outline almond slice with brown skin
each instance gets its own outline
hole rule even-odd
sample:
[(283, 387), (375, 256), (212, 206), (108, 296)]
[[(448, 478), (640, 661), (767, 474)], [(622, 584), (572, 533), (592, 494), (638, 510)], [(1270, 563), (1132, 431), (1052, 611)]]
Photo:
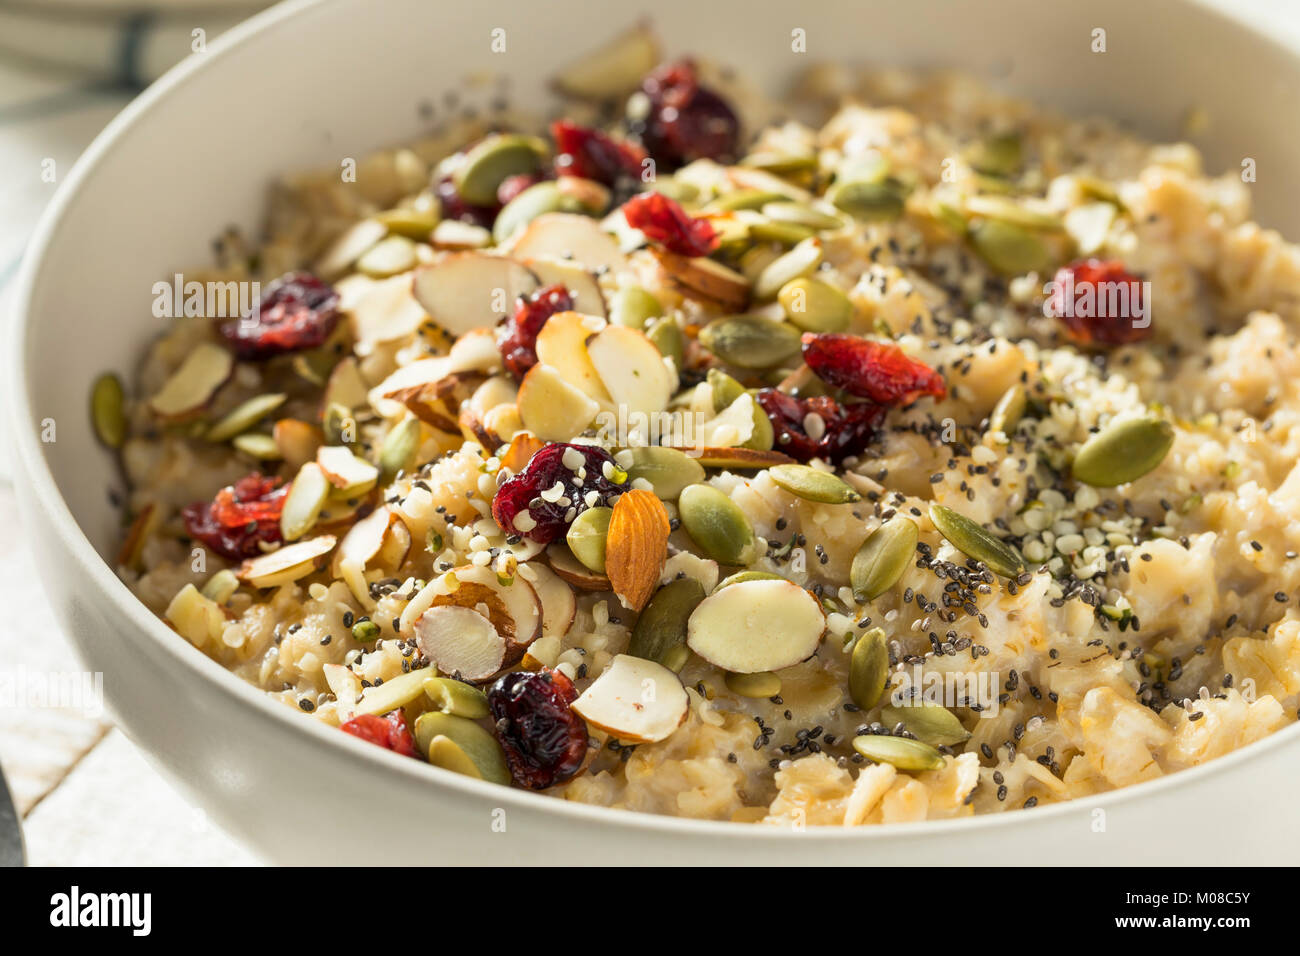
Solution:
[(667, 543), (671, 530), (669, 518), (662, 502), (652, 491), (632, 490), (621, 495), (614, 506), (608, 530), (606, 548), (606, 572), (613, 590), (625, 606), (638, 611), (645, 605), (657, 585), (666, 556)]
[(530, 432), (520, 432), (512, 438), (508, 449), (501, 459), (501, 466), (516, 474), (523, 470), (535, 454), (546, 444)]
[(683, 256), (655, 248), (654, 253), (664, 271), (686, 296), (693, 298), (706, 299), (716, 303), (727, 312), (737, 312), (744, 309), (750, 298), (749, 281), (741, 274), (707, 258)]
[(579, 264), (589, 271), (618, 273), (627, 267), (627, 261), (614, 238), (604, 231), (599, 222), (585, 215), (555, 212), (540, 215), (519, 232), (510, 244), (509, 253), (520, 260), (554, 258)]
[(276, 550), (244, 561), (237, 573), (240, 579), (258, 588), (270, 588), (294, 581), (314, 571), (322, 558), (334, 548), (337, 540), (333, 535), (322, 535), (284, 546)]
[(433, 606), (424, 612), (414, 623), (415, 640), (421, 652), (441, 673), (472, 682), (486, 681), (499, 672), (504, 665), (508, 642), (496, 629), (490, 620), (472, 608), (448, 604)]
[(573, 710), (594, 726), (609, 733), (620, 741), (631, 743), (650, 743), (666, 739), (685, 722), (689, 709), (689, 698), (677, 675), (661, 664), (629, 655), (617, 655), (592, 685), (572, 704)]
[(506, 642), (505, 664), (512, 664), (522, 656), (525, 649), (542, 633), (542, 608), (536, 592), (531, 584), (517, 574), (507, 585), (489, 568), (476, 565), (466, 565), (454, 569), (428, 583), (407, 605), (400, 620), (401, 630), (406, 632), (426, 609), (437, 606), (452, 606), (467, 607), (485, 615)]
[(580, 590), (591, 591), (603, 591), (611, 589), (610, 581), (605, 575), (590, 571), (574, 556), (564, 544), (551, 544), (547, 549), (547, 560), (552, 570), (562, 579)]
[(492, 327), (512, 309), (519, 296), (529, 294), (538, 287), (537, 277), (520, 263), (504, 256), (468, 251), (448, 255), (433, 264), (416, 269), (413, 273), (411, 291), (414, 298), (435, 322), (454, 336), (460, 336), (473, 329)]

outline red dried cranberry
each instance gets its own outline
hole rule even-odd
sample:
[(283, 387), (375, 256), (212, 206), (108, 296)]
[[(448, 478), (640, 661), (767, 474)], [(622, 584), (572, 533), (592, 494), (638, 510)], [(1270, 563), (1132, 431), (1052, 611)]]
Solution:
[(254, 473), (219, 491), (211, 503), (196, 502), (182, 509), (182, 519), (189, 534), (229, 560), (238, 560), (264, 553), (259, 544), (274, 544), (281, 541), (280, 516), (288, 490), (287, 486), (278, 487), (279, 479)]
[[(549, 443), (536, 452), (522, 471), (502, 483), (498, 488), (492, 504), (493, 515), (499, 526), (509, 534), (519, 533), (544, 545), (563, 535), (576, 516), (591, 507), (607, 505), (609, 498), (626, 490), (626, 482), (616, 482), (605, 475), (607, 464), (612, 474), (625, 475), (615, 466), (609, 453), (595, 446), (569, 443)], [(563, 460), (570, 451), (576, 452), (582, 460), (575, 473)], [(541, 494), (555, 487), (558, 481), (563, 493), (554, 501), (546, 501)], [(526, 511), (534, 527), (520, 528), (515, 519)], [(593, 491), (597, 494), (593, 503), (588, 504), (588, 497)]]
[[(772, 422), (775, 438), (774, 449), (801, 461), (820, 458), (836, 464), (848, 457), (860, 454), (876, 437), (877, 429), (885, 410), (880, 406), (867, 402), (844, 405), (829, 396), (798, 398), (767, 387), (757, 393), (757, 400)], [(808, 434), (806, 422), (809, 415), (818, 415), (823, 425), (821, 434), (815, 438)]]
[(1143, 340), (1151, 334), (1152, 326), (1141, 280), (1129, 273), (1118, 260), (1087, 259), (1060, 268), (1054, 278), (1052, 294), (1048, 302), (1049, 313), (1062, 320), (1071, 339), (1084, 344), (1123, 345)]
[(455, 220), (489, 229), (491, 228), (500, 206), (486, 206), (470, 204), (463, 199), (449, 178), (442, 178), (436, 185), (434, 190), (441, 204), (441, 212), (444, 219)]
[(566, 120), (558, 120), (551, 125), (551, 133), (556, 145), (555, 172), (561, 176), (576, 176), (596, 181), (613, 188), (621, 179), (640, 178), (645, 151), (634, 143), (617, 141), (597, 129), (580, 126)]
[(222, 323), (220, 330), (240, 359), (261, 360), (280, 354), (314, 348), (323, 344), (338, 323), (340, 316), (338, 309), (339, 298), (331, 286), (309, 273), (299, 272), (288, 274), (269, 284), (261, 296), (256, 316), (249, 315)]
[(740, 125), (735, 113), (726, 101), (713, 90), (699, 85), (697, 71), (692, 60), (681, 60), (663, 66), (646, 77), (641, 88), (650, 100), (650, 110), (641, 133), (642, 142), (656, 162), (672, 169), (699, 158), (711, 159), (726, 163), (735, 158), (739, 140)]
[(677, 202), (657, 192), (648, 192), (632, 197), (622, 207), (627, 223), (645, 234), (649, 240), (671, 252), (688, 257), (707, 256), (716, 247), (718, 239), (716, 231), (708, 220), (690, 217)]
[(500, 677), (487, 692), (496, 738), (503, 748), (513, 779), (521, 786), (536, 790), (546, 789), (574, 776), (585, 759), (588, 743), (588, 729), (582, 718), (573, 712), (570, 705), (578, 695), (572, 683), (562, 672), (543, 669), (537, 672), (513, 672)]
[(416, 756), (417, 752), (414, 740), (408, 729), (403, 712), (398, 708), (381, 717), (373, 715), (361, 715), (341, 725), (340, 729), (371, 743), (405, 756)]
[(946, 386), (942, 377), (930, 367), (909, 357), (897, 346), (890, 343), (881, 343), (848, 334), (828, 333), (823, 334), (805, 333), (802, 338), (804, 361), (817, 376), (830, 385), (880, 405), (897, 407), (908, 405), (925, 394), (940, 399), (946, 395)]
[(551, 316), (559, 312), (570, 311), (575, 307), (572, 297), (563, 284), (554, 284), (538, 291), (530, 298), (520, 297), (514, 315), (503, 321), (504, 334), (498, 345), (505, 366), (519, 381), (537, 363), (536, 340), (542, 328)]

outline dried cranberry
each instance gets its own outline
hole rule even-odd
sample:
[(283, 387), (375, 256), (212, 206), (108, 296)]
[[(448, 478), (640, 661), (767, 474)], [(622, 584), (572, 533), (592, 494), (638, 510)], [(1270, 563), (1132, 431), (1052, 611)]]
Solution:
[(622, 179), (639, 179), (646, 151), (634, 143), (617, 141), (599, 130), (581, 126), (566, 120), (558, 120), (551, 125), (551, 133), (556, 145), (555, 172), (561, 176), (576, 176), (596, 181), (613, 188)]
[(397, 708), (382, 717), (373, 715), (361, 715), (352, 719), (341, 725), (340, 729), (371, 743), (405, 756), (416, 756), (417, 752), (413, 738), (408, 729), (403, 712)]
[(220, 328), (222, 334), (231, 344), (236, 355), (242, 359), (261, 360), (280, 354), (314, 348), (323, 344), (339, 322), (338, 296), (331, 286), (309, 273), (298, 272), (288, 274), (269, 284), (261, 296), (256, 316), (249, 315), (223, 323)]
[(726, 163), (735, 158), (739, 141), (740, 124), (735, 113), (726, 101), (713, 90), (699, 85), (697, 71), (692, 60), (681, 60), (663, 66), (646, 77), (641, 88), (650, 101), (650, 110), (640, 134), (643, 143), (656, 162), (672, 169), (699, 158), (711, 159)]
[(946, 394), (946, 383), (937, 372), (923, 363), (910, 358), (897, 346), (890, 343), (881, 343), (848, 334), (828, 333), (823, 334), (805, 333), (803, 337), (803, 358), (811, 370), (826, 383), (854, 395), (884, 406), (906, 406), (926, 394), (942, 399)]
[[(775, 438), (774, 448), (800, 461), (821, 458), (837, 464), (845, 458), (859, 454), (876, 438), (877, 428), (885, 412), (883, 407), (867, 402), (845, 405), (828, 396), (797, 398), (767, 387), (757, 393), (757, 400), (772, 422)], [(822, 423), (821, 432), (816, 438), (808, 433), (809, 415), (816, 415)]]
[(499, 186), (497, 192), (497, 203), (503, 207), (525, 190), (547, 178), (541, 173), (522, 173), (506, 177)]
[(707, 256), (716, 247), (718, 240), (717, 234), (708, 219), (697, 219), (687, 214), (677, 202), (657, 192), (648, 192), (631, 197), (622, 208), (627, 223), (645, 234), (649, 240), (671, 252), (688, 257)]
[(261, 544), (274, 544), (281, 541), (280, 516), (288, 490), (287, 486), (278, 487), (279, 479), (254, 473), (219, 491), (211, 503), (196, 502), (182, 509), (182, 518), (189, 535), (230, 560), (238, 560), (264, 553)]
[[(618, 469), (609, 453), (595, 446), (569, 443), (551, 443), (538, 450), (520, 473), (508, 479), (499, 486), (492, 504), (493, 516), (502, 529), (509, 534), (519, 533), (544, 545), (563, 535), (576, 516), (591, 507), (606, 505), (611, 497), (626, 491), (626, 482), (614, 480), (606, 475), (607, 466), (611, 475), (625, 478), (625, 473)], [(548, 501), (540, 495), (555, 488), (558, 481), (562, 491), (555, 501)], [(517, 523), (516, 519), (525, 512), (529, 518)], [(534, 527), (519, 527), (530, 520)], [(572, 452), (582, 458), (577, 463)], [(587, 501), (593, 491), (596, 498)], [(567, 456), (575, 468), (565, 461)]]
[(543, 669), (537, 672), (513, 672), (500, 677), (487, 692), (496, 737), (503, 749), (513, 778), (519, 785), (536, 790), (546, 789), (571, 777), (579, 770), (585, 758), (588, 744), (588, 732), (584, 720), (572, 711), (571, 704), (578, 694), (572, 683), (562, 672)]
[(536, 340), (542, 328), (551, 316), (559, 312), (570, 311), (575, 307), (572, 297), (563, 284), (555, 284), (537, 291), (531, 298), (520, 297), (514, 315), (506, 319), (503, 324), (504, 334), (498, 345), (506, 368), (519, 380), (537, 363)]
[(1054, 278), (1052, 295), (1047, 302), (1050, 314), (1060, 318), (1072, 339), (1084, 344), (1123, 345), (1143, 340), (1151, 334), (1152, 327), (1141, 280), (1129, 273), (1118, 260), (1087, 259), (1060, 268)]
[(500, 206), (486, 206), (471, 204), (465, 201), (458, 192), (450, 178), (443, 178), (436, 183), (434, 190), (441, 204), (441, 214), (444, 219), (455, 220), (489, 229), (491, 228)]

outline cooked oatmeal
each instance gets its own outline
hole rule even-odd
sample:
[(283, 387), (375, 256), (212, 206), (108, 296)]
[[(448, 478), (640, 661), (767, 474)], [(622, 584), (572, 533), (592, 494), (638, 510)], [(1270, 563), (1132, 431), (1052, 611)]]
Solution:
[(572, 800), (655, 813), (786, 826), (853, 825), (952, 817), (1053, 803), (1160, 777), (1253, 742), (1296, 719), (1300, 700), (1300, 411), (1296, 248), (1250, 221), (1249, 188), (1237, 175), (1207, 176), (1193, 146), (1148, 144), (1104, 121), (1046, 113), (961, 77), (815, 69), (778, 110), (700, 63), (661, 61), (652, 37), (636, 31), (557, 78), (571, 108), (552, 126), (447, 127), (428, 140), (365, 159), (351, 182), (331, 170), (277, 183), (262, 240), (222, 237), (217, 265), (186, 280), (260, 284), (260, 303), (248, 316), (179, 318), (150, 348), (130, 386), (101, 378), (93, 405), (101, 438), (119, 450), (131, 490), (119, 572), (142, 600), (199, 650), (292, 708), (415, 760)]

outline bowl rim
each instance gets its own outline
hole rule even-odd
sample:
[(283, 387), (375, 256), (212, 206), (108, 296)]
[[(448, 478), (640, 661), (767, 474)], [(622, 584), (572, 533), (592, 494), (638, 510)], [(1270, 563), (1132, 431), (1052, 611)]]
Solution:
[[(56, 483), (33, 429), (32, 387), (28, 376), (32, 301), (43, 276), (47, 252), (56, 244), (66, 214), (100, 160), (117, 148), (124, 134), (148, 116), (156, 105), (182, 91), (188, 78), (216, 66), (248, 37), (272, 31), (305, 10), (350, 2), (346, 0), (286, 0), (236, 25), (210, 43), (203, 57), (186, 57), (122, 109), (84, 150), (43, 212), (27, 246), (16, 281), (13, 317), (15, 342), (8, 359), (14, 446), (16, 453), (15, 483), (23, 483), (87, 585), (113, 608), (117, 617), (135, 627), (167, 655), (167, 669), (192, 671), (222, 693), (228, 706), (249, 706), (292, 739), (326, 748), (334, 747), (369, 766), (378, 786), (402, 779), (412, 785), (450, 789), (462, 797), (564, 817), (599, 827), (638, 829), (727, 840), (846, 840), (870, 842), (1014, 828), (1024, 821), (1016, 811), (947, 819), (859, 826), (762, 827), (749, 824), (678, 817), (583, 803), (476, 780), (389, 752), (292, 711), (181, 639), (139, 601), (99, 554), (77, 522)], [(1299, 721), (1209, 762), (1139, 783), (1034, 809), (1034, 823), (1140, 800), (1233, 771), (1239, 764), (1260, 759), (1300, 737)], [(1291, 59), (1300, 58), (1300, 43), (1282, 42), (1260, 30), (1254, 22), (1226, 16), (1216, 0), (1182, 0), (1187, 5), (1251, 35), (1256, 42), (1270, 44)]]

